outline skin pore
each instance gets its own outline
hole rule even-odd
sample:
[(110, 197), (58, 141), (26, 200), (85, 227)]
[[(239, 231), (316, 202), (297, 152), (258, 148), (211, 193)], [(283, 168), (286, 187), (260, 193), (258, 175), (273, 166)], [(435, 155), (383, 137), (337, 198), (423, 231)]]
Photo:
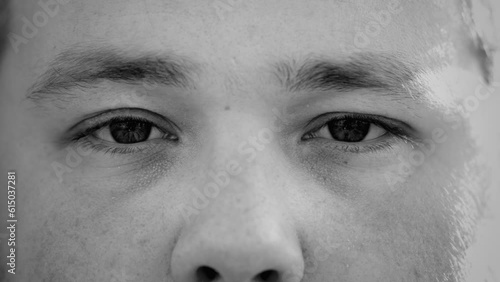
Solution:
[[(234, 1), (222, 7), (218, 1), (92, 0), (57, 4), (58, 12), (25, 43), (7, 49), (2, 64), (0, 118), (3, 172), (17, 167), (19, 194), (17, 249), (19, 274), (4, 276), (9, 281), (464, 281), (465, 261), (483, 201), (484, 172), (473, 133), (484, 129), (474, 128), (463, 102), (474, 93), (487, 100), (483, 74), (457, 2), (439, 5), (434, 1)], [(12, 2), (13, 19), (32, 16), (42, 8), (34, 1)], [(142, 141), (116, 143), (119, 128), (148, 128), (124, 139)], [(12, 32), (22, 35), (23, 21), (13, 20)], [(342, 142), (334, 138), (357, 138), (364, 129), (368, 133), (356, 142)], [(356, 132), (343, 133), (345, 126), (358, 128)]]

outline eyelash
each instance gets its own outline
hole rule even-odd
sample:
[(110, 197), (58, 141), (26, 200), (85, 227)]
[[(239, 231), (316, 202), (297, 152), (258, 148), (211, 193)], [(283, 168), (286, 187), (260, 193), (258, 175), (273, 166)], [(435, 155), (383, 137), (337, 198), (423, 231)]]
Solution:
[[(406, 126), (396, 124), (401, 122), (399, 122), (383, 117), (372, 115), (349, 113), (341, 113), (331, 118), (332, 113), (328, 113), (317, 117), (307, 124), (307, 127), (315, 123), (320, 123), (308, 131), (301, 139), (302, 142), (318, 141), (314, 139), (322, 139), (321, 142), (329, 142), (325, 145), (334, 150), (339, 150), (352, 153), (369, 153), (382, 151), (392, 149), (394, 143), (384, 138), (386, 140), (378, 140), (388, 135), (400, 141), (414, 145), (415, 143), (408, 133), (403, 127)], [(313, 136), (322, 129), (328, 126), (328, 123), (344, 119), (354, 119), (368, 122), (380, 127), (387, 131), (387, 133), (380, 137), (373, 140), (356, 143), (351, 143), (333, 140), (325, 140), (327, 139)], [(362, 145), (357, 145), (361, 143), (367, 143)]]
[[(406, 143), (416, 144), (404, 128), (409, 126), (398, 125), (401, 123), (388, 118), (372, 115), (349, 113), (342, 113), (332, 117), (333, 113), (326, 113), (315, 118), (306, 125), (306, 128), (315, 123), (319, 123), (308, 131), (301, 139), (302, 142), (322, 141), (322, 146), (326, 146), (333, 150), (339, 150), (352, 153), (357, 153), (376, 152), (386, 150), (390, 150), (395, 142), (388, 140), (377, 140), (383, 137), (368, 141), (356, 143), (351, 143), (325, 139), (314, 135), (329, 124), (328, 123), (338, 120), (349, 119), (355, 119), (369, 122), (382, 128), (388, 132), (382, 136), (390, 135), (395, 138)], [(123, 115), (110, 118), (102, 122), (97, 122), (91, 126), (74, 134), (70, 141), (78, 146), (96, 152), (113, 155), (118, 154), (131, 154), (141, 152), (153, 146), (153, 143), (148, 141), (125, 145), (121, 145), (113, 142), (113, 146), (109, 146), (102, 143), (107, 141), (92, 141), (91, 138), (98, 139), (92, 136), (97, 131), (106, 127), (115, 122), (128, 121), (135, 121), (148, 123), (160, 130), (165, 136), (160, 139), (174, 142), (178, 142), (178, 136), (159, 126), (154, 122), (148, 119), (132, 115)], [(175, 139), (171, 138), (175, 135)], [(362, 145), (359, 143), (367, 143)]]
[[(173, 142), (177, 142), (178, 138), (175, 134), (170, 132), (148, 119), (131, 115), (124, 115), (111, 118), (105, 121), (96, 123), (96, 124), (77, 133), (72, 137), (70, 141), (78, 146), (81, 146), (84, 150), (88, 149), (92, 152), (99, 152), (112, 155), (119, 154), (127, 154), (138, 153), (148, 149), (152, 148), (153, 144), (147, 141), (126, 145), (120, 145), (119, 143), (115, 143), (111, 146), (106, 145), (101, 143), (108, 142), (103, 140), (97, 141), (94, 139), (99, 139), (91, 135), (115, 122), (132, 121), (148, 123), (155, 127), (163, 133), (165, 134), (162, 140), (167, 140)], [(171, 139), (173, 135), (176, 139)], [(91, 140), (92, 137), (94, 141)]]

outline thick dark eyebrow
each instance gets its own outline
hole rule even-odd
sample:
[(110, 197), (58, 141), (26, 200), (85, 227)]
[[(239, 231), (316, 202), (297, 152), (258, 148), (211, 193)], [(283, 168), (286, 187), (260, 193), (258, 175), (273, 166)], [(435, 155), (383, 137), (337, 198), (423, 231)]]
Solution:
[(28, 98), (37, 102), (46, 98), (54, 98), (59, 95), (66, 96), (69, 89), (90, 87), (105, 80), (110, 81), (131, 84), (138, 84), (142, 83), (157, 84), (186, 88), (193, 86), (192, 78), (194, 63), (174, 55), (163, 55), (148, 54), (137, 56), (112, 48), (75, 48), (60, 53), (50, 64), (48, 69), (28, 91)]
[[(28, 98), (38, 102), (47, 98), (57, 98), (66, 99), (71, 89), (90, 87), (105, 80), (131, 84), (147, 83), (167, 85), (184, 88), (194, 87), (192, 76), (195, 72), (195, 64), (187, 59), (171, 54), (158, 56), (154, 54), (146, 54), (139, 56), (134, 56), (114, 48), (102, 48), (74, 47), (58, 55), (49, 65), (48, 69), (28, 91)], [(414, 79), (421, 70), (417, 65), (397, 58), (402, 57), (389, 54), (361, 53), (339, 60), (327, 59), (318, 57), (308, 58), (299, 64), (296, 60), (282, 61), (275, 65), (275, 73), (284, 88), (291, 92), (308, 91), (325, 91), (332, 90), (340, 92), (348, 92), (363, 89), (380, 90), (396, 99), (408, 98), (415, 99), (415, 94), (422, 94), (422, 85), (414, 83)], [(401, 95), (403, 90), (407, 95)]]
[(414, 99), (414, 94), (421, 92), (422, 86), (414, 82), (415, 78), (422, 71), (417, 65), (398, 59), (398, 56), (384, 54), (365, 53), (361, 54), (355, 54), (346, 59), (336, 60), (320, 58), (309, 58), (301, 62), (300, 64), (293, 60), (278, 63), (275, 67), (276, 71), (275, 74), (285, 89), (290, 92), (311, 91), (326, 91), (349, 92), (362, 89), (367, 89), (384, 91), (391, 95), (397, 96), (402, 91), (409, 93)]

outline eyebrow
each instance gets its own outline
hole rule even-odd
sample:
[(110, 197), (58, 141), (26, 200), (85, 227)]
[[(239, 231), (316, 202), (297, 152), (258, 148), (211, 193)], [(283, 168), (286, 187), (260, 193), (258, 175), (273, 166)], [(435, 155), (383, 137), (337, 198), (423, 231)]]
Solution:
[[(30, 89), (27, 97), (37, 103), (46, 99), (57, 99), (66, 100), (70, 89), (77, 88), (87, 88), (105, 80), (130, 84), (137, 84), (141, 82), (186, 88), (194, 87), (193, 75), (197, 69), (195, 63), (187, 59), (174, 54), (165, 55), (145, 54), (138, 56), (134, 56), (114, 48), (104, 48), (74, 47), (58, 55), (50, 64), (48, 69)], [(363, 89), (379, 90), (393, 99), (402, 99), (409, 98), (413, 100), (422, 93), (422, 86), (414, 82), (416, 75), (421, 72), (418, 66), (402, 59), (396, 54), (388, 54), (367, 52), (351, 55), (347, 59), (337, 60), (328, 59), (321, 57), (309, 57), (300, 64), (295, 60), (281, 61), (273, 66), (274, 73), (281, 85), (289, 92), (314, 91), (325, 91), (348, 92)]]
[(383, 91), (394, 98), (404, 98), (401, 92), (409, 93), (413, 100), (416, 94), (421, 94), (424, 90), (422, 85), (416, 81), (417, 76), (422, 72), (421, 68), (415, 64), (406, 61), (396, 54), (383, 54), (366, 52), (368, 53), (354, 54), (346, 59), (336, 60), (321, 58), (307, 58), (300, 65), (294, 60), (282, 61), (276, 64), (275, 68), (276, 70), (275, 75), (286, 90), (290, 92), (313, 91), (325, 91), (348, 92), (363, 89), (379, 90)]
[(145, 54), (138, 57), (113, 48), (81, 48), (75, 47), (61, 53), (51, 62), (48, 69), (29, 90), (27, 98), (38, 102), (47, 98), (54, 98), (67, 95), (67, 90), (75, 88), (86, 88), (106, 80), (120, 83), (135, 84), (145, 83), (188, 88), (194, 85), (192, 77), (195, 69), (194, 63), (175, 55), (165, 55)]

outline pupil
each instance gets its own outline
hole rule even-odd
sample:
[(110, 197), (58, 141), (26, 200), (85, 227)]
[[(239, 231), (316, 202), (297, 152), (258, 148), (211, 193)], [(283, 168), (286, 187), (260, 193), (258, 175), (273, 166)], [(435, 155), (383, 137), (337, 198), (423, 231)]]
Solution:
[(152, 127), (153, 126), (149, 123), (138, 121), (125, 121), (121, 122), (110, 123), (110, 131), (111, 135), (116, 142), (126, 144), (142, 142), (148, 139), (151, 132)]
[(363, 140), (367, 135), (369, 131), (371, 122), (353, 119), (343, 119), (334, 121), (328, 123), (328, 128), (332, 137), (337, 141), (350, 142), (359, 142)]

